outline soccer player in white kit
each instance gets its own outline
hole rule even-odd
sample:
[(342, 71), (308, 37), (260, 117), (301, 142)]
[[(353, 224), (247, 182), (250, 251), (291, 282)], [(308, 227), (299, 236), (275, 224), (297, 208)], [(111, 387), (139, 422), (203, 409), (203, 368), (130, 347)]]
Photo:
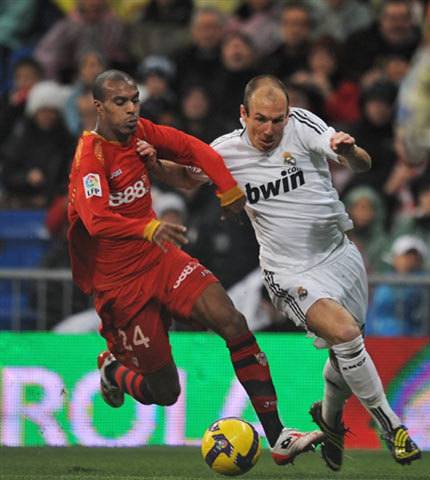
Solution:
[[(275, 307), (315, 337), (314, 345), (318, 348), (329, 348), (330, 354), (323, 371), (325, 386), (323, 400), (312, 404), (310, 414), (326, 436), (321, 453), (329, 468), (336, 471), (342, 466), (345, 428), (342, 422), (343, 406), (353, 393), (375, 420), (394, 458), (398, 463), (407, 464), (421, 457), (420, 450), (408, 434), (400, 419), (388, 403), (376, 368), (364, 345), (363, 336), (368, 297), (366, 273), (361, 256), (354, 244), (346, 237), (345, 232), (353, 226), (332, 184), (327, 157), (347, 166), (358, 172), (368, 170), (372, 164), (368, 153), (355, 144), (355, 140), (347, 133), (337, 132), (318, 117), (304, 109), (289, 107), (288, 93), (283, 83), (275, 77), (264, 75), (253, 78), (247, 85), (240, 111), (243, 128), (216, 139), (211, 146), (220, 154), (239, 185), (247, 194), (246, 211), (253, 225), (260, 248), (260, 259), (265, 285)], [(163, 168), (177, 174), (177, 186), (190, 187), (209, 180), (193, 167), (179, 173), (184, 167), (163, 164)]]

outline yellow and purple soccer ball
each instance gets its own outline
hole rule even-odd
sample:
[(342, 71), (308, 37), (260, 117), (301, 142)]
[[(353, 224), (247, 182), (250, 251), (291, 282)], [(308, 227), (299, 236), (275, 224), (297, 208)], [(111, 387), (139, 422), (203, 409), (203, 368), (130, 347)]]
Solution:
[(228, 476), (237, 476), (248, 472), (257, 462), (261, 453), (261, 440), (259, 434), (251, 424), (240, 418), (232, 417), (226, 417), (215, 421), (206, 431), (203, 437), (201, 448), (203, 457), (211, 469), (220, 474)]

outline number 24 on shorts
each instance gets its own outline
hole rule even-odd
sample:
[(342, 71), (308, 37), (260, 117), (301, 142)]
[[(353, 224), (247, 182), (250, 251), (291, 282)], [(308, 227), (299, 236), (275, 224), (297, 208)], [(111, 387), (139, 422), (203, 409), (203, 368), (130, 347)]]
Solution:
[[(144, 344), (145, 348), (149, 348), (150, 338), (146, 337), (143, 333), (139, 325), (136, 325), (134, 329), (133, 336), (133, 345), (138, 346)], [(127, 337), (126, 333), (122, 330), (118, 328), (118, 333), (122, 339), (124, 348), (129, 351), (133, 351), (133, 347), (127, 343)]]

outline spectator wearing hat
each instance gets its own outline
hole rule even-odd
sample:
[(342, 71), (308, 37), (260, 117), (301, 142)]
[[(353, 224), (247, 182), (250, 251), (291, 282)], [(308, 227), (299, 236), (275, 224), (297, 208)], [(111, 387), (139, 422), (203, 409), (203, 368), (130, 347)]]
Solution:
[(424, 256), (424, 269), (430, 273), (430, 166), (421, 176), (411, 183), (410, 188), (413, 195), (416, 207), (413, 213), (395, 223), (392, 228), (390, 234), (390, 243), (392, 243), (398, 238), (405, 235), (412, 235), (421, 239), (426, 248), (426, 252)]
[(353, 229), (347, 231), (348, 238), (354, 242), (362, 255), (368, 273), (375, 272), (380, 272), (384, 269), (384, 265), (382, 261), (382, 255), (387, 239), (388, 233), (386, 225), (386, 214), (384, 202), (379, 192), (366, 185), (361, 185), (350, 190), (343, 200), (347, 211), (354, 225)]
[(160, 220), (172, 223), (181, 224), (186, 224), (187, 220), (187, 208), (186, 203), (182, 196), (178, 193), (158, 190), (155, 188), (151, 189), (151, 194), (153, 198), (153, 207), (155, 212)]
[[(377, 336), (409, 336), (428, 335), (429, 296), (425, 288), (414, 285), (405, 285), (397, 286), (381, 284), (376, 287), (368, 311), (368, 316), (366, 322), (366, 334)], [(423, 263), (427, 248), (423, 241), (418, 237), (411, 235), (403, 235), (396, 239), (390, 250), (388, 261), (391, 265), (392, 271), (399, 274), (406, 274), (418, 276), (423, 275)]]
[(4, 164), (3, 176), (4, 192), (4, 203), (12, 207), (46, 207), (58, 192), (65, 188), (67, 184), (69, 165), (73, 156), (74, 141), (68, 132), (62, 119), (62, 110), (64, 106), (66, 93), (63, 87), (52, 81), (42, 81), (33, 86), (29, 94), (26, 105), (24, 118), (7, 139), (1, 154)]
[(175, 111), (177, 104), (177, 98), (171, 87), (175, 74), (175, 64), (166, 57), (157, 55), (150, 55), (138, 66), (137, 75), (139, 82), (140, 100), (141, 104), (140, 115), (156, 123), (166, 124), (170, 124), (174, 123), (176, 116)]

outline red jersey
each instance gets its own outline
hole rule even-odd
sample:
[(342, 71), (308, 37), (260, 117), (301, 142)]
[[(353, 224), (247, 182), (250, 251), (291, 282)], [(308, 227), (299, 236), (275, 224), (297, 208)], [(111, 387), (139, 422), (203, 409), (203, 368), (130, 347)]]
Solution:
[(94, 132), (85, 132), (79, 140), (70, 174), (68, 215), (70, 224), (68, 235), (73, 278), (76, 284), (87, 294), (108, 289), (149, 269), (158, 261), (163, 252), (158, 246), (144, 239), (143, 234), (146, 225), (156, 217), (152, 204), (148, 171), (145, 163), (136, 151), (138, 139), (142, 139), (154, 146), (159, 157), (201, 168), (218, 187), (220, 195), (238, 185), (221, 158), (211, 147), (197, 139), (170, 127), (160, 126), (141, 118), (136, 131), (125, 146), (117, 142), (110, 142)]

